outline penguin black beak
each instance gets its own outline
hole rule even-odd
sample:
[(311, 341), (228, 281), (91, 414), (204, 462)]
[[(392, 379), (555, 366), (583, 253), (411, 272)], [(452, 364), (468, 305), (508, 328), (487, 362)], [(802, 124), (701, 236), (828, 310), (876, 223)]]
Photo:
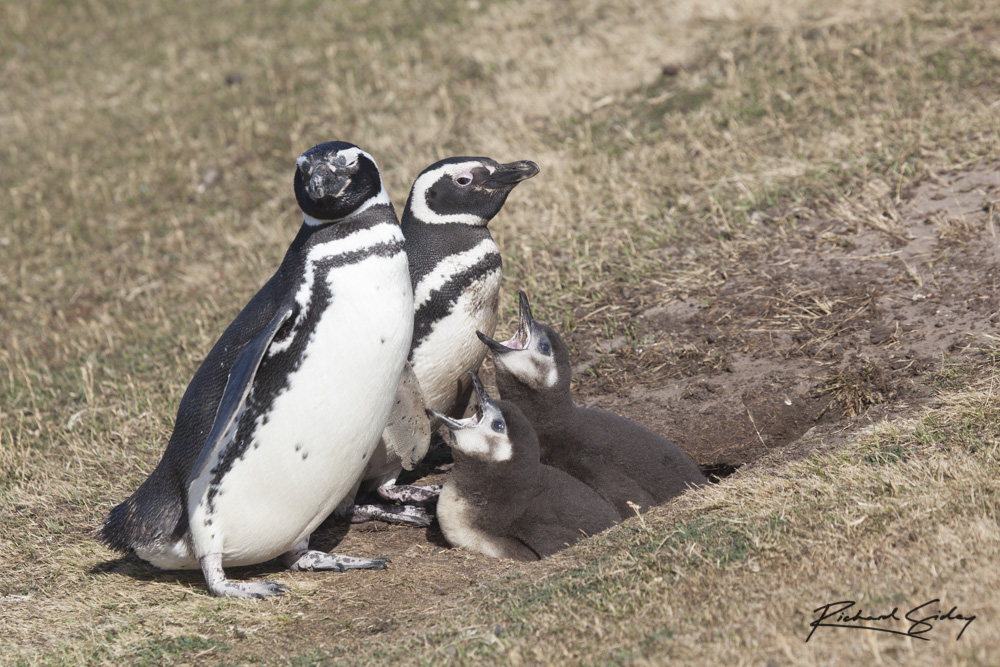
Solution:
[(539, 168), (537, 164), (531, 161), (517, 161), (498, 165), (495, 170), (486, 183), (487, 187), (495, 189), (510, 188), (520, 182), (531, 178), (539, 173)]
[(534, 322), (528, 299), (524, 291), (519, 291), (519, 318), (518, 327), (513, 337), (508, 342), (508, 347), (515, 349), (527, 349), (531, 336), (531, 332)]
[(454, 419), (431, 409), (426, 409), (425, 412), (430, 418), (438, 420), (445, 425), (448, 429), (452, 431), (475, 427), (479, 422), (481, 418), (482, 410), (478, 409), (476, 414), (469, 418), (465, 419)]
[(338, 197), (350, 183), (350, 178), (341, 173), (339, 169), (335, 169), (326, 164), (320, 164), (315, 167), (305, 187), (307, 194), (315, 201), (328, 197)]
[(479, 339), (495, 354), (502, 354), (510, 351), (512, 349), (488, 336), (480, 331), (475, 332)]
[(479, 403), (479, 410), (482, 411), (487, 403), (491, 401), (490, 397), (480, 379), (475, 371), (468, 371), (468, 375), (470, 375), (474, 386)]
[(527, 330), (531, 325), (534, 322), (528, 298), (525, 292), (519, 290), (518, 294), (519, 298), (519, 330), (523, 328)]
[(523, 291), (519, 291), (519, 321), (517, 329), (511, 338), (503, 342), (499, 342), (477, 330), (477, 337), (496, 355), (503, 354), (515, 350), (523, 350), (527, 348), (531, 338), (531, 332), (534, 322), (527, 296)]

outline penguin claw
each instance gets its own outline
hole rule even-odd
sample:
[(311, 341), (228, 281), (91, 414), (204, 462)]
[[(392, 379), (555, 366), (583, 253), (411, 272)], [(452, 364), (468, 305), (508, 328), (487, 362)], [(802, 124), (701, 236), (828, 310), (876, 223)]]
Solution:
[(289, 588), (286, 586), (277, 582), (269, 580), (266, 580), (259, 583), (265, 588), (265, 592), (257, 595), (256, 597), (262, 598), (273, 595), (280, 595), (288, 592)]

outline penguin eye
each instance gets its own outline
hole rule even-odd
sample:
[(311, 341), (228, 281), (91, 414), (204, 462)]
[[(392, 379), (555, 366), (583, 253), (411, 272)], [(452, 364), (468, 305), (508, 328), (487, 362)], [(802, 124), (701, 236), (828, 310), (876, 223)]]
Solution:
[(455, 177), (454, 182), (461, 187), (465, 187), (472, 183), (473, 179), (471, 172), (465, 172)]
[(358, 162), (358, 156), (359, 155), (355, 154), (353, 156), (348, 159), (345, 165), (347, 167), (351, 167), (355, 166)]
[(503, 420), (498, 419), (493, 421), (492, 426), (493, 430), (500, 433), (504, 432), (505, 428), (505, 424)]
[(539, 350), (544, 354), (549, 354), (551, 350), (551, 347), (549, 343), (545, 341), (539, 342)]

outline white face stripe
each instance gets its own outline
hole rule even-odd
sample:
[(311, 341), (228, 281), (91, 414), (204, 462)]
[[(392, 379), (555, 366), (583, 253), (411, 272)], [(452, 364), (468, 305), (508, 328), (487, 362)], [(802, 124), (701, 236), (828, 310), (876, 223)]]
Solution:
[(499, 253), (498, 247), (491, 237), (487, 237), (470, 249), (448, 256), (435, 266), (432, 271), (422, 278), (416, 287), (414, 296), (415, 302), (415, 308), (419, 308), (429, 300), (432, 292), (442, 287), (451, 278), (462, 271), (474, 266), (491, 253)]
[(436, 213), (428, 206), (426, 198), (427, 191), (443, 177), (453, 177), (476, 168), (485, 167), (492, 173), (496, 168), (475, 160), (461, 163), (448, 164), (420, 175), (413, 184), (411, 202), (411, 211), (415, 217), (423, 222), (433, 224), (440, 224), (453, 223), (475, 225), (482, 225), (485, 221), (482, 217), (472, 214), (455, 214), (445, 215)]
[(352, 161), (356, 161), (362, 155), (370, 159), (375, 164), (375, 160), (369, 153), (358, 147), (355, 146), (350, 148), (345, 149), (338, 152), (337, 155), (344, 157), (349, 165)]
[(544, 355), (534, 350), (515, 350), (494, 356), (494, 362), (498, 367), (514, 376), (529, 386), (538, 388), (543, 386), (547, 388), (554, 387), (558, 381), (558, 369), (553, 356)]
[[(380, 191), (373, 197), (367, 200), (350, 214), (344, 218), (333, 220), (320, 220), (307, 214), (303, 213), (304, 223), (309, 226), (316, 226), (350, 219), (368, 209), (379, 204), (391, 205), (391, 201), (382, 181), (380, 172), (379, 170), (380, 187)], [(372, 156), (367, 152), (357, 147), (352, 147), (338, 152), (337, 155), (344, 157), (348, 164), (362, 156), (364, 156), (371, 160), (376, 166), (377, 171), (377, 164)], [(304, 160), (304, 156), (297, 160), (298, 165)]]
[(497, 448), (493, 450), (492, 460), (498, 462), (503, 462), (508, 461), (512, 458), (513, 452), (513, 448), (508, 438), (504, 435)]
[[(473, 428), (466, 428), (455, 431), (455, 447), (460, 451), (466, 454), (486, 461), (495, 462), (509, 461), (513, 454), (513, 448), (506, 433), (496, 433), (490, 426), (488, 422)], [(485, 419), (489, 419), (488, 415)]]

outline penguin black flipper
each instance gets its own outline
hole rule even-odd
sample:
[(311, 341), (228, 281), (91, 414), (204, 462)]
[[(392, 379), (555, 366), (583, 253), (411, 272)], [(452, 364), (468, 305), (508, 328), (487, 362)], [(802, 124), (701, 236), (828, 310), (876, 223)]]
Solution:
[(248, 343), (240, 353), (232, 367), (209, 435), (186, 483), (188, 487), (201, 475), (206, 465), (214, 458), (226, 441), (232, 438), (240, 412), (253, 385), (254, 377), (267, 350), (280, 329), (292, 316), (295, 310), (293, 305), (285, 304), (278, 311), (267, 326)]

